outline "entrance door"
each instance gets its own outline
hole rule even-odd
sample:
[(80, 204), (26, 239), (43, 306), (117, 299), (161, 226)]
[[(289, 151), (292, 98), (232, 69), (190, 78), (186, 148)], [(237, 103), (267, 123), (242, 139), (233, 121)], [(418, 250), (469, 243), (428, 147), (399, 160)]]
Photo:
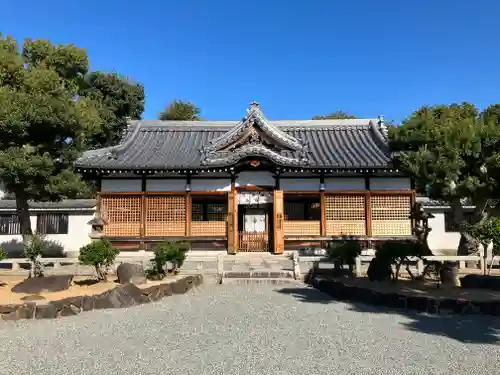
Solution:
[(262, 233), (267, 232), (267, 225), (266, 221), (267, 215), (265, 210), (260, 208), (248, 208), (244, 214), (244, 218), (243, 222), (244, 226), (244, 231), (248, 233)]
[(253, 207), (239, 206), (242, 213), (241, 219), (242, 223), (239, 235), (239, 251), (246, 252), (262, 252), (269, 251), (269, 207)]

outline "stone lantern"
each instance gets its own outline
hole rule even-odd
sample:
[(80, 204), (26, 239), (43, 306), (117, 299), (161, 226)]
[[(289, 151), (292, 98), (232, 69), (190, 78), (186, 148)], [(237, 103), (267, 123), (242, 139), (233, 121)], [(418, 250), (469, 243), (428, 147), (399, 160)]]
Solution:
[(99, 212), (97, 212), (95, 217), (87, 223), (91, 225), (91, 230), (90, 237), (91, 239), (96, 241), (101, 239), (103, 235), (104, 226), (106, 225), (106, 221), (102, 218)]

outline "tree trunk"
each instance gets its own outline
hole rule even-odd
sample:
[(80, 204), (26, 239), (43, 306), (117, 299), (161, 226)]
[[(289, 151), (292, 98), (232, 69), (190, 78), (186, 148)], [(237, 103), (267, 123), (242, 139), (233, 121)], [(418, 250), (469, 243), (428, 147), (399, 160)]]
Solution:
[(23, 239), (23, 243), (25, 246), (28, 244), (29, 238), (33, 233), (32, 231), (30, 218), (29, 205), (28, 200), (21, 194), (16, 193), (16, 211), (20, 225), (20, 229)]
[[(22, 192), (15, 192), (16, 207), (16, 211), (20, 226), (20, 231), (22, 236), (23, 242), (23, 248), (29, 245), (30, 237), (34, 233), (32, 232), (28, 200)], [(37, 277), (43, 275), (41, 264), (38, 259), (31, 259), (31, 267), (29, 277)]]
[(100, 265), (96, 264), (94, 264), (98, 280), (99, 281), (107, 282), (107, 275), (105, 271), (103, 271), (103, 269)]

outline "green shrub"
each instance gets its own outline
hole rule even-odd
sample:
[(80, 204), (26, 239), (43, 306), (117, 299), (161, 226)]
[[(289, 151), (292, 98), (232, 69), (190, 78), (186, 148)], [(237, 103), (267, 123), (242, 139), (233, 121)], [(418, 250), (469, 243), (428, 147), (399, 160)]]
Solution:
[(39, 277), (43, 276), (43, 270), (42, 265), (39, 259), (42, 255), (48, 246), (47, 242), (44, 235), (38, 234), (27, 235), (27, 240), (24, 246), (24, 253), (25, 257), (29, 259), (31, 263), (30, 277)]
[(0, 248), (0, 260), (6, 259), (7, 257), (7, 255), (3, 248)]
[(154, 248), (154, 257), (151, 262), (152, 264), (151, 268), (146, 271), (148, 278), (156, 280), (161, 280), (166, 276), (167, 272), (166, 267), (168, 262), (172, 263), (172, 273), (177, 273), (182, 266), (186, 258), (186, 254), (189, 250), (189, 244), (182, 242), (164, 241)]
[[(493, 255), (500, 255), (500, 219), (495, 217), (491, 217), (474, 225), (466, 223), (463, 225), (463, 229), (467, 232), (473, 237), (478, 240), (483, 248), (484, 254), (487, 254), (487, 249), (491, 242), (493, 245)], [(488, 271), (489, 275), (493, 266), (493, 262), (492, 261)]]
[(359, 241), (353, 240), (341, 240), (339, 241), (330, 241), (327, 248), (327, 252), (328, 256), (331, 260), (338, 261), (342, 264), (340, 265), (347, 264), (349, 267), (349, 273), (353, 274), (354, 267), (356, 258), (361, 254), (362, 247)]
[(112, 264), (119, 253), (118, 249), (114, 248), (110, 242), (105, 240), (98, 240), (80, 248), (79, 258), (79, 262), (84, 265), (94, 266), (96, 271), (97, 275), (99, 281), (107, 281), (108, 268)]
[(380, 243), (376, 245), (376, 251), (375, 256), (377, 260), (383, 263), (395, 266), (396, 271), (394, 275), (394, 280), (398, 280), (401, 266), (405, 263), (406, 269), (413, 279), (413, 275), (409, 269), (410, 257), (421, 257), (427, 254), (424, 246), (420, 242), (409, 240), (388, 240)]

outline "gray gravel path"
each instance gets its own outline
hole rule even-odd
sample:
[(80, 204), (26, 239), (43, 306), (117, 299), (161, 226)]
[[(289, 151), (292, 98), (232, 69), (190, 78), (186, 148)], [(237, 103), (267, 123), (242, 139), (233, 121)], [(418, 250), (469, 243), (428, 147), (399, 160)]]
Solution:
[(0, 322), (0, 374), (19, 375), (23, 374), (52, 375), (80, 374), (121, 375), (175, 374), (179, 375), (200, 374), (313, 374), (426, 374), (500, 374), (500, 349), (499, 320), (480, 317), (467, 318), (426, 316), (395, 311), (386, 312), (362, 305), (355, 306), (330, 300), (320, 292), (306, 287), (286, 287), (259, 285), (207, 285), (191, 294), (171, 297), (157, 303), (124, 310), (113, 310), (85, 313), (76, 317), (44, 321)]

